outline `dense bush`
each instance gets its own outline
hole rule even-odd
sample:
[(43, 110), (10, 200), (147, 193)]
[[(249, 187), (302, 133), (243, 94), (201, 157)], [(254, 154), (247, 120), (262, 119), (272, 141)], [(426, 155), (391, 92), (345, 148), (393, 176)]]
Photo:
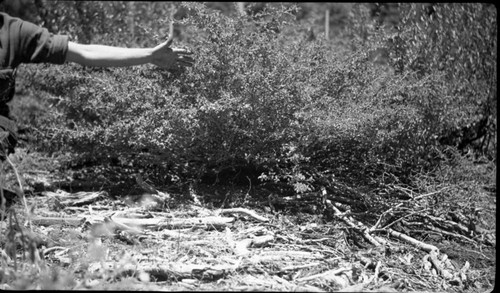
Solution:
[[(178, 9), (176, 26), (183, 26), (181, 45), (186, 44), (194, 51), (197, 60), (194, 67), (185, 71), (171, 73), (145, 66), (132, 68), (102, 69), (83, 68), (76, 65), (28, 67), (28, 78), (37, 92), (45, 93), (49, 111), (38, 117), (38, 138), (45, 149), (62, 150), (68, 147), (83, 159), (99, 161), (114, 159), (128, 164), (160, 166), (172, 170), (172, 174), (196, 177), (232, 170), (236, 172), (249, 168), (255, 172), (244, 176), (258, 176), (262, 179), (288, 182), (298, 191), (308, 191), (324, 178), (347, 175), (374, 176), (387, 171), (404, 175), (435, 163), (432, 150), (439, 148), (439, 138), (465, 121), (470, 122), (471, 111), (463, 113), (462, 108), (473, 105), (470, 98), (463, 99), (463, 90), (457, 90), (456, 78), (434, 66), (433, 51), (426, 49), (424, 40), (408, 49), (404, 40), (421, 37), (426, 31), (411, 35), (407, 27), (413, 22), (406, 20), (398, 31), (378, 27), (362, 4), (354, 4), (350, 29), (344, 34), (352, 39), (348, 42), (328, 42), (320, 38), (313, 40), (308, 38), (307, 29), (295, 21), (296, 12), (293, 7), (281, 8), (275, 5), (247, 16), (223, 14), (209, 10), (201, 3), (186, 3)], [(388, 52), (389, 65), (371, 63), (371, 53), (382, 48)], [(165, 26), (172, 11), (165, 8), (164, 17), (150, 23), (151, 31)], [(422, 67), (416, 66), (412, 56), (420, 56), (431, 63)], [(147, 45), (148, 32), (144, 30), (135, 42)], [(102, 40), (110, 34), (96, 34), (92, 40)], [(119, 44), (120, 34), (116, 34), (109, 42)], [(476, 86), (491, 79), (478, 80)], [(102, 27), (110, 27), (104, 18)], [(449, 8), (458, 14), (460, 8)]]
[(446, 88), (446, 92), (430, 101), (431, 104), (437, 102), (434, 107), (447, 114), (433, 113), (442, 119), (439, 124), (444, 126), (441, 135), (442, 141), (463, 149), (471, 146), (495, 158), (496, 146), (496, 111), (497, 23), (497, 11), (493, 5), (475, 3), (459, 4), (443, 4), (428, 6), (420, 4), (402, 5), (400, 9), (404, 16), (395, 34), (388, 38), (395, 68), (402, 73), (408, 72), (417, 74), (418, 81), (426, 78), (435, 79), (435, 74)]

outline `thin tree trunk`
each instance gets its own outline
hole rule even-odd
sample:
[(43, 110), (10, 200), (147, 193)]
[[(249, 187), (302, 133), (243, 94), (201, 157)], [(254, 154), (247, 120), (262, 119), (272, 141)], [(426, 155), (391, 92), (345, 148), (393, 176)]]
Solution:
[(135, 42), (135, 26), (134, 21), (135, 11), (135, 6), (133, 1), (131, 1), (127, 3), (128, 7), (128, 18), (129, 34), (131, 38), (131, 40)]
[(328, 40), (329, 40), (329, 9), (326, 9), (325, 14), (325, 39)]

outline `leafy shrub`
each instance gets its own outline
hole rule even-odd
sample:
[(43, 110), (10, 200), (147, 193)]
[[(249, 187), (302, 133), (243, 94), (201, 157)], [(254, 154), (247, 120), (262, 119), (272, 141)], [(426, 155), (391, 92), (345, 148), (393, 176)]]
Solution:
[[(295, 22), (296, 10), (274, 5), (247, 16), (230, 16), (209, 10), (201, 3), (182, 4), (176, 25), (183, 26), (182, 39), (194, 52), (197, 60), (194, 68), (171, 73), (145, 66), (132, 68), (92, 69), (70, 64), (58, 67), (48, 65), (30, 69), (30, 82), (37, 91), (46, 93), (50, 111), (39, 125), (38, 139), (46, 150), (63, 150), (67, 147), (79, 154), (81, 159), (99, 161), (115, 159), (127, 164), (158, 166), (169, 169), (175, 174), (198, 178), (206, 174), (218, 174), (226, 170), (253, 170), (256, 174), (245, 174), (255, 179), (264, 171), (260, 179), (289, 182), (298, 193), (313, 189), (321, 180), (333, 174), (342, 175), (374, 176), (387, 171), (407, 175), (416, 168), (426, 168), (435, 163), (432, 151), (438, 144), (438, 138), (455, 125), (463, 103), (453, 78), (441, 71), (433, 69), (423, 73), (406, 62), (402, 70), (398, 70), (394, 33), (375, 26), (359, 4), (355, 5), (354, 13), (364, 13), (366, 17), (357, 19), (348, 35), (352, 40), (346, 43), (307, 39), (307, 29)], [(389, 65), (373, 64), (370, 53), (381, 48), (387, 49), (392, 59)], [(157, 29), (169, 19), (162, 18), (151, 26)], [(407, 35), (399, 33), (399, 40)], [(147, 31), (142, 38), (147, 40)]]
[[(440, 136), (463, 136), (471, 141), (464, 141), (464, 137), (459, 137), (463, 141), (461, 148), (471, 145), (476, 140), (483, 140), (477, 149), (494, 157), (496, 146), (496, 72), (497, 14), (496, 9), (492, 5), (476, 3), (450, 4), (441, 3), (430, 6), (419, 4), (407, 4), (400, 7), (403, 17), (397, 30), (393, 36), (387, 38), (392, 58), (392, 63), (398, 72), (415, 72), (419, 79), (427, 78), (435, 79), (436, 73), (439, 77), (438, 82), (444, 83), (446, 90), (441, 96), (436, 96), (430, 103), (436, 103), (435, 108), (441, 107), (443, 114), (435, 113), (444, 118), (438, 125), (442, 125)], [(463, 132), (457, 131), (461, 128), (475, 132), (472, 138), (468, 138)], [(478, 125), (480, 121), (485, 121), (482, 125)]]

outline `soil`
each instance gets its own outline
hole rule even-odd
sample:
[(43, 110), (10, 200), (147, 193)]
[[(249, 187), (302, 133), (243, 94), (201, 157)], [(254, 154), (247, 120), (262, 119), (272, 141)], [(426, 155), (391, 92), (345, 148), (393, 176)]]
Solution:
[[(27, 208), (19, 201), (7, 209), (2, 227), (2, 244), (4, 248), (0, 286), (4, 289), (59, 289), (197, 291), (233, 290), (292, 291), (348, 291), (397, 292), (401, 291), (434, 292), (484, 292), (493, 288), (496, 274), (495, 247), (477, 243), (461, 243), (441, 235), (423, 234), (419, 239), (424, 243), (439, 248), (438, 266), (434, 267), (427, 251), (386, 233), (374, 234), (383, 245), (373, 245), (360, 228), (378, 218), (366, 214), (367, 204), (354, 189), (341, 185), (329, 191), (299, 195), (279, 194), (280, 186), (258, 185), (186, 184), (157, 189), (149, 179), (141, 185), (126, 172), (117, 172), (115, 177), (81, 170), (65, 177), (52, 174), (25, 174)], [(351, 213), (362, 223), (353, 223), (325, 201), (338, 201), (338, 206), (350, 204)]]

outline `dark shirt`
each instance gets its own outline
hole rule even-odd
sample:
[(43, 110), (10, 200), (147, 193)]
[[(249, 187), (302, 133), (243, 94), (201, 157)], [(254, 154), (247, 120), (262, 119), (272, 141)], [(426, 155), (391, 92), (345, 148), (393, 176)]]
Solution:
[(49, 33), (47, 29), (0, 12), (0, 68), (15, 68), (21, 63), (39, 63), (44, 62), (58, 64), (62, 64), (65, 62), (68, 45), (68, 37), (63, 35), (56, 35)]
[[(4, 160), (5, 155), (4, 151), (6, 147), (7, 153), (12, 153), (17, 143), (17, 138), (18, 130), (14, 121), (10, 120), (10, 112), (7, 103), (12, 100), (15, 92), (15, 75), (17, 66), (21, 63), (37, 63), (44, 62), (48, 63), (61, 64), (65, 62), (68, 45), (68, 37), (61, 35), (54, 35), (48, 32), (48, 30), (33, 24), (0, 12), (0, 135), (4, 136), (0, 142), (0, 160)], [(6, 138), (4, 135), (5, 131), (9, 134)]]
[(9, 116), (9, 110), (6, 103), (13, 99), (14, 92), (15, 70), (20, 63), (45, 63), (64, 64), (68, 47), (68, 37), (63, 35), (56, 35), (49, 33), (47, 29), (38, 26), (32, 23), (10, 16), (7, 14), (0, 12), (0, 115)]

